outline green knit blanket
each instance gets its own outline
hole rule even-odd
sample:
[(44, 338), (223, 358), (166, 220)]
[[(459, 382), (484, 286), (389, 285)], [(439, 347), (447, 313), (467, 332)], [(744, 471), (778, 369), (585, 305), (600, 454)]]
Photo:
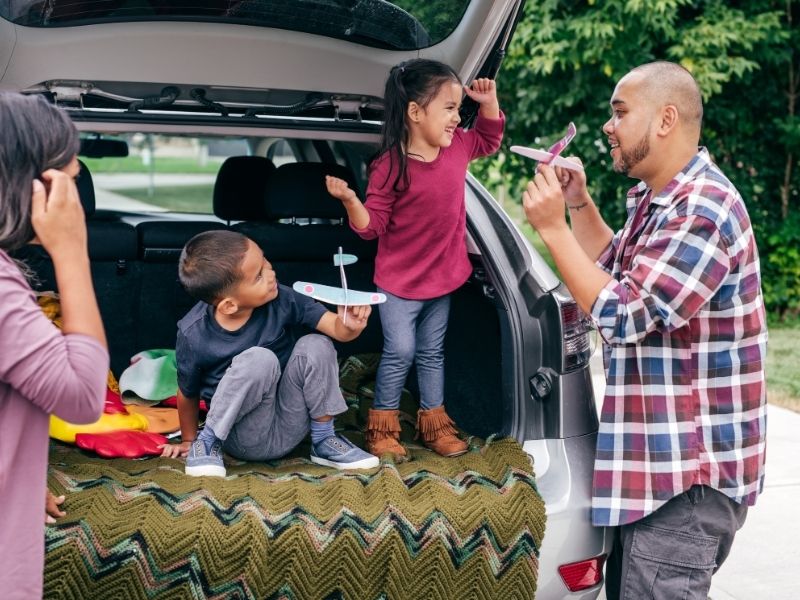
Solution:
[[(514, 439), (470, 440), (470, 452), (458, 458), (442, 458), (413, 442), (413, 404), (407, 396), (403, 438), (410, 451), (410, 460), (396, 464), (385, 458), (376, 470), (342, 472), (310, 463), (306, 443), (286, 458), (266, 463), (241, 463), (226, 457), (228, 475), (226, 479), (186, 477), (182, 461), (167, 459), (105, 460), (58, 442), (51, 443), (49, 485), (56, 494), (66, 493), (67, 516), (46, 530), (45, 598), (83, 599), (216, 598), (313, 600), (318, 598), (373, 599), (531, 598), (536, 586), (539, 550), (544, 533), (545, 509), (536, 487), (530, 459)], [(371, 394), (370, 385), (363, 385), (364, 365), (343, 364), (342, 383), (351, 410), (336, 422), (355, 443), (364, 443), (359, 434)]]

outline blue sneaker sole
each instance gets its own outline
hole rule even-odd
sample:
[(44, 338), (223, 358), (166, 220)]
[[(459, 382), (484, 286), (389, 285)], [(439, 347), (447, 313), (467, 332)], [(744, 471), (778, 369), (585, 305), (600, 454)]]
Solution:
[(310, 456), (311, 460), (314, 463), (342, 470), (355, 469), (371, 469), (379, 466), (380, 462), (378, 458), (373, 456), (357, 461), (345, 463), (337, 462), (314, 456)]

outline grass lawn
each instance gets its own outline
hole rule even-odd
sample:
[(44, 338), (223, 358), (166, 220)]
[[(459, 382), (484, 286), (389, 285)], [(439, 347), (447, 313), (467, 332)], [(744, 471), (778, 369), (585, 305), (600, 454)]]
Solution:
[[(770, 324), (766, 368), (767, 374), (768, 402), (800, 413), (800, 321), (790, 324)], [(520, 227), (523, 233), (557, 274), (552, 258), (538, 235), (526, 221), (521, 206), (517, 204), (505, 203), (504, 208)]]
[[(203, 166), (196, 158), (161, 157), (155, 156), (152, 172), (159, 173), (213, 174), (218, 172), (223, 161), (221, 158), (209, 158)], [(129, 156), (127, 157), (108, 157), (99, 159), (80, 157), (87, 166), (90, 173), (150, 173), (150, 167), (143, 164), (140, 156)]]
[(767, 367), (768, 398), (769, 402), (800, 413), (800, 324), (786, 325), (770, 325), (769, 332)]
[(140, 188), (113, 190), (117, 193), (128, 197), (173, 211), (180, 212), (213, 213), (213, 184), (205, 184), (203, 185), (165, 186), (156, 188), (154, 196), (149, 198), (147, 188)]

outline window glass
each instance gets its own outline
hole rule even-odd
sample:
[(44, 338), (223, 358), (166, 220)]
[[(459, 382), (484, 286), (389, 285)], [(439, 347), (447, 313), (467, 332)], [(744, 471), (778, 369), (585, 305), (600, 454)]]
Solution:
[(213, 189), (218, 171), (227, 157), (250, 154), (246, 139), (174, 136), (134, 133), (114, 137), (127, 143), (129, 155), (125, 157), (107, 156), (96, 158), (80, 156), (93, 178), (97, 209), (108, 209), (133, 212), (162, 212), (163, 211), (213, 214)]
[(237, 23), (305, 32), (342, 39), (370, 46), (402, 50), (420, 49), (437, 43), (449, 35), (459, 23), (470, 0), (370, 0), (350, 1), (310, 0), (213, 0), (190, 2), (183, 0), (169, 0), (157, 2), (144, 2), (125, 0), (0, 0), (0, 16), (19, 25), (39, 27), (57, 27), (112, 22), (175, 20)]

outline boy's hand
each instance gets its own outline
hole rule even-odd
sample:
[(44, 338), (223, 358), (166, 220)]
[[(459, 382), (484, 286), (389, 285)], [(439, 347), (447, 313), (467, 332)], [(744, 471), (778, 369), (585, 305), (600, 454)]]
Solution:
[(57, 518), (66, 516), (66, 513), (60, 509), (60, 505), (65, 501), (65, 496), (62, 495), (57, 497), (48, 489), (46, 489), (46, 514), (45, 523), (50, 524), (55, 523)]
[(193, 442), (187, 441), (176, 444), (165, 444), (157, 446), (162, 449), (162, 453), (161, 457), (168, 458), (186, 458)]
[(369, 316), (372, 310), (370, 305), (364, 305), (360, 306), (347, 306), (346, 321), (344, 318), (345, 314), (345, 310), (343, 306), (337, 306), (337, 312), (338, 318), (348, 330), (359, 333), (364, 330), (367, 325)]
[(496, 90), (496, 84), (494, 80), (486, 78), (480, 78), (473, 81), (470, 87), (464, 86), (465, 91), (468, 96), (484, 108), (490, 109), (499, 107)]
[(346, 204), (359, 201), (355, 193), (344, 180), (333, 176), (326, 175), (326, 185), (329, 193), (336, 198)]

